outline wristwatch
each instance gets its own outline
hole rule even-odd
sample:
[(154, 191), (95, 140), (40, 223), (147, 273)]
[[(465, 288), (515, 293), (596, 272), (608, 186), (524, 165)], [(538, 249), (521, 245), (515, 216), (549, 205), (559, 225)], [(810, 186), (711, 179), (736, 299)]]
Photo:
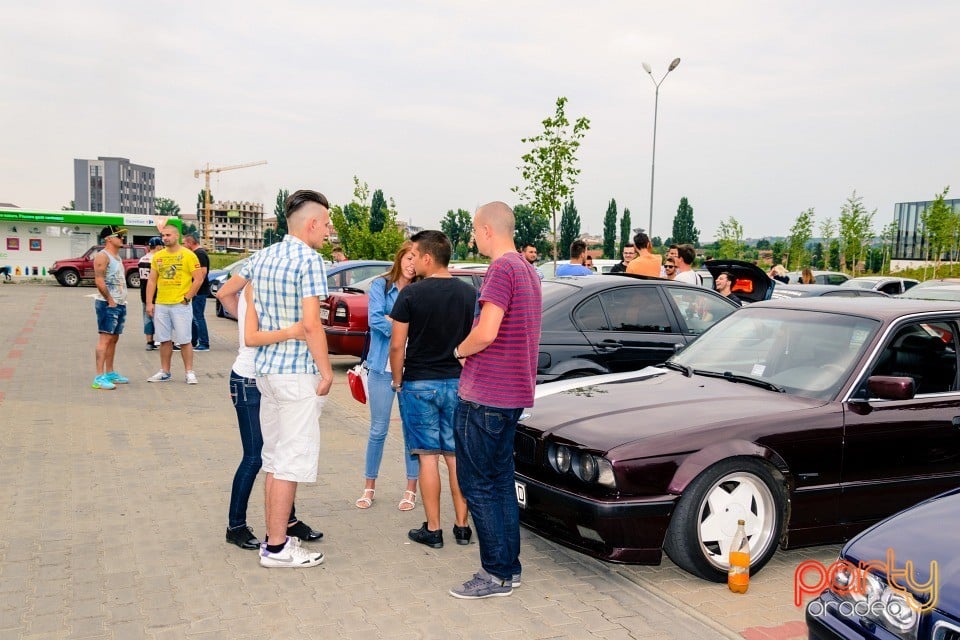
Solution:
[(401, 384), (397, 384), (392, 381), (391, 380), (391, 385), (390, 383), (391, 388), (394, 392), (398, 392), (402, 387), (402, 382)]

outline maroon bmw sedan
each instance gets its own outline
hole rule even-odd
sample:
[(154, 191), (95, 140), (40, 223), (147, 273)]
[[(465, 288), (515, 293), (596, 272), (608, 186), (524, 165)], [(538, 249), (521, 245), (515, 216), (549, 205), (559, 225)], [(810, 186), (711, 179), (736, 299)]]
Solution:
[(539, 385), (534, 407), (523, 415), (515, 439), (516, 486), (521, 522), (541, 535), (593, 556), (612, 562), (658, 564), (664, 552), (683, 569), (711, 581), (726, 580), (728, 550), (740, 519), (745, 520), (751, 548), (751, 572), (760, 571), (779, 547), (788, 548), (844, 541), (874, 523), (914, 503), (960, 485), (960, 385), (957, 356), (960, 304), (892, 299), (809, 299), (751, 304), (724, 319), (660, 367)]

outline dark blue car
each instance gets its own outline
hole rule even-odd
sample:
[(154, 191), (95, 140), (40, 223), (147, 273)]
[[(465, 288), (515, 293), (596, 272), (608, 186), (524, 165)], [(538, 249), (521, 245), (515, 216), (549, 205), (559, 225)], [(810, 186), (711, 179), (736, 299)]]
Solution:
[(836, 563), (827, 568), (801, 565), (797, 574), (807, 589), (817, 586), (820, 581), (828, 588), (806, 606), (806, 619), (810, 640), (859, 639), (960, 640), (960, 493), (960, 487), (920, 503), (885, 520), (859, 534), (844, 546)]

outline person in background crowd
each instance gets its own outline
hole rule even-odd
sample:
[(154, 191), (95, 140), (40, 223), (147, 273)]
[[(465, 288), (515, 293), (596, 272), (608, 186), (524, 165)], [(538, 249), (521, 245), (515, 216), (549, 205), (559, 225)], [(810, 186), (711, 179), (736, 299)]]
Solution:
[(153, 254), (146, 298), (147, 312), (154, 320), (156, 336), (160, 344), (161, 370), (146, 380), (150, 382), (165, 382), (171, 379), (171, 362), (174, 343), (180, 346), (187, 384), (197, 384), (198, 380), (193, 369), (193, 351), (191, 343), (192, 323), (192, 299), (201, 286), (201, 270), (196, 256), (188, 249), (179, 245), (180, 231), (175, 225), (165, 225), (161, 231), (161, 236), (165, 249)]
[(528, 243), (522, 246), (521, 253), (526, 260), (534, 267), (540, 280), (543, 280), (544, 275), (542, 270), (536, 266), (536, 262), (538, 259), (538, 251), (535, 245)]
[(675, 280), (697, 285), (703, 285), (699, 276), (693, 269), (693, 264), (696, 258), (695, 248), (689, 244), (682, 244), (677, 247), (677, 258), (675, 259), (676, 271)]
[(91, 388), (103, 390), (114, 390), (117, 384), (127, 384), (129, 380), (114, 370), (114, 359), (116, 347), (125, 322), (127, 292), (124, 267), (119, 251), (123, 244), (127, 230), (113, 225), (102, 228), (100, 238), (104, 245), (104, 249), (97, 253), (93, 265), (97, 292), (94, 296), (98, 330), (98, 341), (96, 349), (96, 374)]
[(785, 268), (783, 265), (777, 264), (772, 267), (768, 273), (771, 279), (781, 282), (785, 284), (789, 284), (789, 277)]
[(492, 259), (479, 294), (479, 311), (469, 335), (454, 348), (453, 354), (463, 365), (456, 416), (457, 475), (477, 530), (481, 569), (470, 579), (448, 591), (455, 598), (474, 599), (510, 595), (521, 583), (519, 514), (514, 481), (514, 441), (517, 422), (524, 407), (533, 407), (541, 323), (541, 287), (534, 271), (512, 251), (515, 218), (512, 210), (501, 201), (479, 207), (474, 217), (473, 230), (479, 252)]
[(141, 286), (140, 287), (140, 295), (142, 306), (143, 331), (146, 339), (146, 350), (151, 351), (156, 350), (158, 345), (154, 340), (154, 331), (155, 331), (153, 319), (147, 312), (146, 307), (146, 302), (147, 284), (149, 279), (151, 262), (153, 255), (163, 247), (162, 239), (158, 236), (148, 239), (148, 246), (149, 250), (138, 262), (138, 267)]
[(341, 247), (336, 247), (332, 249), (332, 260), (334, 263), (343, 262), (347, 261), (347, 257), (345, 253)]
[(584, 258), (584, 266), (591, 270), (592, 272), (596, 273), (596, 270), (594, 264), (592, 255), (586, 255)]
[[(454, 347), (469, 333), (476, 304), (477, 291), (472, 286), (450, 275), (448, 269), (452, 246), (446, 235), (437, 230), (424, 230), (411, 237), (416, 273), (424, 279), (400, 291), (390, 316), (394, 321), (389, 350), (392, 387), (399, 395), (401, 417), (410, 452), (419, 456), (419, 484), (426, 519), (420, 528), (409, 530), (408, 538), (435, 549), (444, 546), (440, 521), (440, 481), (439, 456), (443, 456), (446, 463), (455, 519), (453, 534), (458, 544), (468, 545), (472, 532), (467, 522), (467, 505), (457, 483), (454, 437), (454, 418), (461, 367), (454, 355)], [(519, 257), (511, 245), (513, 255)]]
[(801, 274), (800, 283), (803, 284), (815, 284), (816, 282), (815, 276), (813, 275), (812, 271), (808, 266), (802, 270)]
[(585, 260), (586, 244), (583, 240), (574, 240), (570, 246), (570, 263), (558, 264), (556, 270), (556, 276), (571, 276), (594, 275), (593, 271), (584, 265)]
[(668, 257), (663, 265), (664, 271), (663, 277), (669, 280), (674, 280), (676, 276), (676, 268), (675, 259)]
[[(376, 481), (381, 463), (395, 395), (391, 386), (392, 376), (388, 356), (393, 323), (390, 314), (400, 292), (408, 285), (418, 279), (415, 266), (411, 243), (406, 240), (397, 252), (393, 265), (388, 273), (374, 280), (369, 291), (368, 317), (370, 330), (369, 347), (364, 364), (368, 371), (368, 401), (371, 419), (365, 462), (365, 485), (362, 496), (355, 501), (356, 508), (367, 509), (371, 507), (375, 498)], [(407, 511), (415, 509), (419, 471), (419, 457), (412, 455), (404, 433), (404, 454), (406, 477), (406, 488), (398, 505), (398, 510)]]
[(719, 293), (738, 305), (738, 306), (742, 306), (742, 302), (737, 295), (733, 293), (732, 288), (735, 281), (732, 275), (728, 272), (722, 272), (717, 275), (715, 283), (715, 290)]
[(622, 260), (611, 268), (610, 273), (625, 273), (631, 261), (637, 257), (636, 245), (633, 243), (627, 243), (622, 250)]
[(649, 237), (646, 233), (640, 232), (634, 235), (634, 244), (637, 248), (637, 256), (627, 267), (627, 273), (642, 275), (653, 277), (660, 277), (662, 274), (660, 255), (653, 252), (652, 243)]
[(197, 234), (191, 233), (184, 236), (184, 246), (194, 252), (199, 262), (202, 275), (201, 286), (192, 300), (193, 321), (192, 328), (192, 344), (194, 351), (210, 351), (209, 336), (205, 313), (206, 302), (210, 292), (208, 277), (210, 261), (206, 250), (200, 245)]

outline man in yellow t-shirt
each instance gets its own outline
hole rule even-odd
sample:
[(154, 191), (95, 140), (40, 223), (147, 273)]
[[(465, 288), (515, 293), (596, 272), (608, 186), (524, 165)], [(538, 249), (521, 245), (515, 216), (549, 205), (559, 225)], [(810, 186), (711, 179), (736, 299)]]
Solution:
[(165, 382), (171, 379), (171, 364), (174, 341), (180, 346), (186, 377), (186, 384), (197, 384), (198, 380), (193, 369), (192, 326), (193, 319), (191, 302), (202, 284), (203, 274), (199, 261), (193, 252), (180, 245), (180, 236), (178, 228), (168, 224), (160, 231), (164, 249), (155, 253), (151, 259), (150, 275), (147, 284), (146, 311), (154, 320), (156, 340), (160, 342), (161, 370), (149, 378), (147, 382)]

